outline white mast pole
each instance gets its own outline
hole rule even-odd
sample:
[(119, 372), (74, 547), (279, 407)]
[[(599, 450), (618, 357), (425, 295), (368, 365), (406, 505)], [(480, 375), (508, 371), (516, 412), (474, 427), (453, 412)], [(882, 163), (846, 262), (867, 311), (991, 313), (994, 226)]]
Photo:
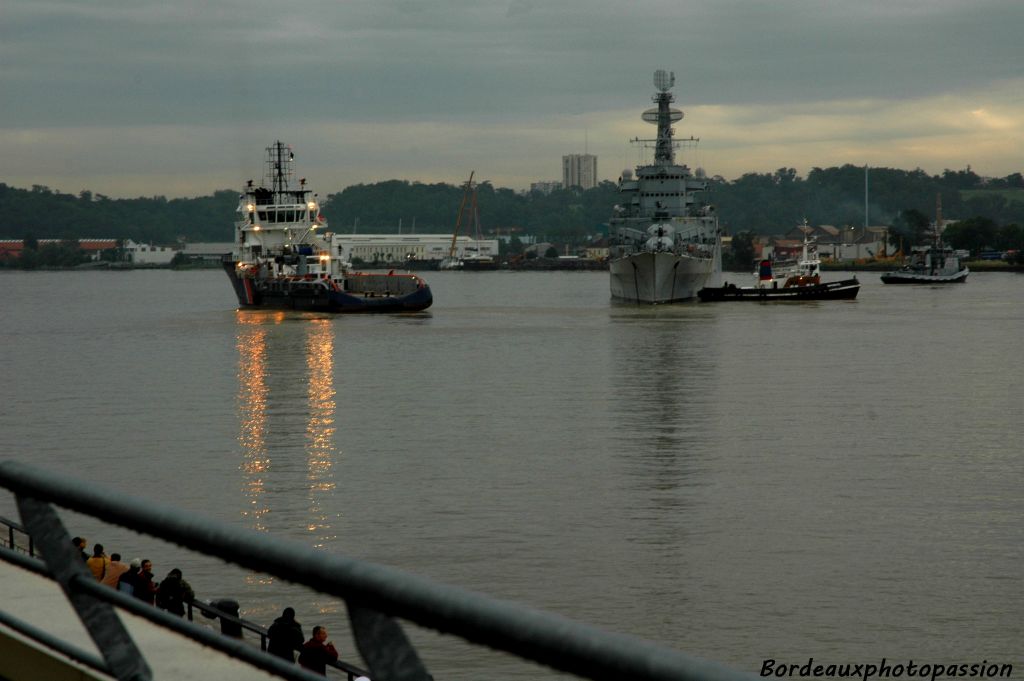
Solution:
[(865, 235), (869, 224), (869, 219), (868, 196), (868, 165), (865, 165), (865, 212), (864, 216), (865, 224)]

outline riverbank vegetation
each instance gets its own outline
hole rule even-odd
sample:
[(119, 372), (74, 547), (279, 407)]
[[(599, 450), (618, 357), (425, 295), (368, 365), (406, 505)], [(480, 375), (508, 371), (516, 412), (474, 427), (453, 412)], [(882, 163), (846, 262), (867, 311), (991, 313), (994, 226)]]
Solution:
[[(930, 176), (921, 169), (911, 170), (849, 166), (813, 169), (803, 178), (792, 168), (781, 168), (771, 173), (748, 173), (731, 181), (718, 176), (710, 178), (710, 199), (717, 207), (726, 233), (762, 235), (784, 233), (805, 220), (812, 224), (889, 226), (906, 248), (920, 240), (935, 211), (936, 197), (941, 196), (943, 216), (961, 221), (948, 236), (957, 248), (1020, 250), (1020, 225), (1024, 225), (1024, 179), (1019, 172), (1003, 178), (983, 179), (969, 168)], [(83, 189), (78, 195), (65, 194), (37, 185), (27, 190), (0, 184), (0, 239), (41, 239), (114, 238), (156, 243), (231, 241), (238, 191), (221, 189), (206, 197), (168, 199), (162, 196), (115, 199)], [(618, 198), (617, 185), (607, 180), (591, 190), (566, 189), (549, 192), (519, 192), (482, 183), (477, 190), (481, 222), (485, 235), (533, 236), (540, 240), (577, 246), (607, 233), (607, 220)], [(326, 195), (322, 210), (333, 231), (352, 233), (450, 233), (454, 227), (463, 189), (454, 185), (392, 180), (351, 186)], [(865, 183), (867, 179), (867, 216), (865, 220)]]

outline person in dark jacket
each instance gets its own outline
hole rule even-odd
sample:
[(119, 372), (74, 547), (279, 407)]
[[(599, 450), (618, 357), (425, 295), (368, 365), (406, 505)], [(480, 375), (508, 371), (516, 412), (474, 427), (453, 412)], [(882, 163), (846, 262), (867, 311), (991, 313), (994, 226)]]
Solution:
[(321, 626), (315, 626), (313, 629), (312, 638), (304, 644), (299, 656), (299, 664), (309, 670), (326, 676), (326, 662), (338, 659), (338, 653), (332, 643), (327, 640), (327, 629)]
[(267, 652), (290, 662), (295, 662), (294, 652), (302, 647), (305, 640), (300, 623), (295, 620), (295, 612), (293, 608), (287, 606), (280, 617), (276, 618), (268, 631), (268, 643)]
[(79, 552), (83, 560), (84, 561), (88, 561), (89, 557), (90, 557), (86, 550), (87, 544), (85, 539), (81, 537), (72, 537), (72, 544)]
[(129, 595), (133, 595), (136, 582), (141, 565), (141, 559), (135, 558), (130, 561), (129, 569), (122, 574), (118, 581), (117, 586), (118, 590)]
[(194, 591), (187, 581), (183, 579), (181, 569), (173, 568), (159, 585), (156, 595), (156, 605), (162, 609), (182, 617), (185, 613), (184, 603), (194, 600)]
[(152, 565), (151, 561), (147, 559), (142, 559), (140, 569), (136, 576), (133, 595), (137, 598), (146, 602), (151, 605), (155, 605), (155, 596), (157, 592), (157, 583), (153, 582)]

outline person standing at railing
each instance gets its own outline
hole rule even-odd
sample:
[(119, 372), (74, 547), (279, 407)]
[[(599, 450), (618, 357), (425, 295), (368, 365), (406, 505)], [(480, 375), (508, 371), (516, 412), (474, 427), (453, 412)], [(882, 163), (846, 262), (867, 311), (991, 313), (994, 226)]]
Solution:
[(314, 626), (312, 634), (312, 638), (303, 645), (299, 658), (299, 663), (302, 667), (325, 676), (327, 661), (338, 660), (338, 652), (330, 641), (327, 641), (327, 629), (321, 626)]
[(300, 623), (295, 620), (295, 612), (293, 608), (287, 606), (280, 617), (276, 618), (268, 630), (268, 644), (267, 651), (271, 654), (291, 662), (295, 661), (294, 651), (301, 648), (305, 640)]
[(155, 596), (157, 592), (157, 583), (153, 582), (152, 563), (149, 559), (143, 559), (138, 574), (136, 575), (133, 595), (151, 605), (155, 605)]
[(88, 561), (89, 556), (85, 549), (86, 549), (87, 543), (85, 539), (81, 537), (77, 537), (72, 538), (72, 544), (81, 554), (83, 561)]
[(159, 585), (156, 595), (156, 605), (161, 608), (181, 617), (185, 615), (184, 603), (194, 600), (195, 595), (193, 589), (183, 577), (181, 569), (173, 568)]
[(120, 577), (129, 570), (129, 566), (121, 561), (121, 555), (118, 553), (112, 553), (110, 557), (110, 561), (106, 568), (106, 573), (100, 582), (117, 590)]
[(122, 574), (118, 582), (118, 590), (133, 596), (135, 585), (141, 565), (141, 559), (135, 558), (131, 560), (129, 570)]
[(109, 560), (105, 554), (103, 545), (96, 543), (93, 548), (93, 556), (86, 560), (86, 564), (96, 581), (102, 581), (105, 575)]

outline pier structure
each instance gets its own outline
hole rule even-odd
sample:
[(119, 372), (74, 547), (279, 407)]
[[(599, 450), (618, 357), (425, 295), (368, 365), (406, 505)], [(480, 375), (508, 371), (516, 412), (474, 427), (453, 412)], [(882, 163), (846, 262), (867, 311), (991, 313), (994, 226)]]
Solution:
[(442, 681), (443, 673), (431, 674), (403, 630), (400, 619), (581, 677), (598, 681), (752, 681), (756, 677), (637, 638), (603, 631), (559, 616), (432, 581), (393, 568), (315, 550), (304, 545), (229, 526), (183, 510), (130, 497), (66, 476), (17, 462), (0, 462), (0, 487), (13, 493), (22, 520), (3, 522), (8, 538), (0, 537), (0, 578), (6, 586), (0, 605), (0, 678), (16, 681), (24, 679), (149, 681), (154, 678), (233, 680), (275, 678), (309, 681), (324, 678), (273, 656), (247, 642), (178, 617), (96, 582), (85, 566), (54, 506), (80, 513), (342, 599), (346, 606), (355, 645), (368, 669), (342, 664), (340, 673), (351, 681), (361, 675), (375, 681)]

